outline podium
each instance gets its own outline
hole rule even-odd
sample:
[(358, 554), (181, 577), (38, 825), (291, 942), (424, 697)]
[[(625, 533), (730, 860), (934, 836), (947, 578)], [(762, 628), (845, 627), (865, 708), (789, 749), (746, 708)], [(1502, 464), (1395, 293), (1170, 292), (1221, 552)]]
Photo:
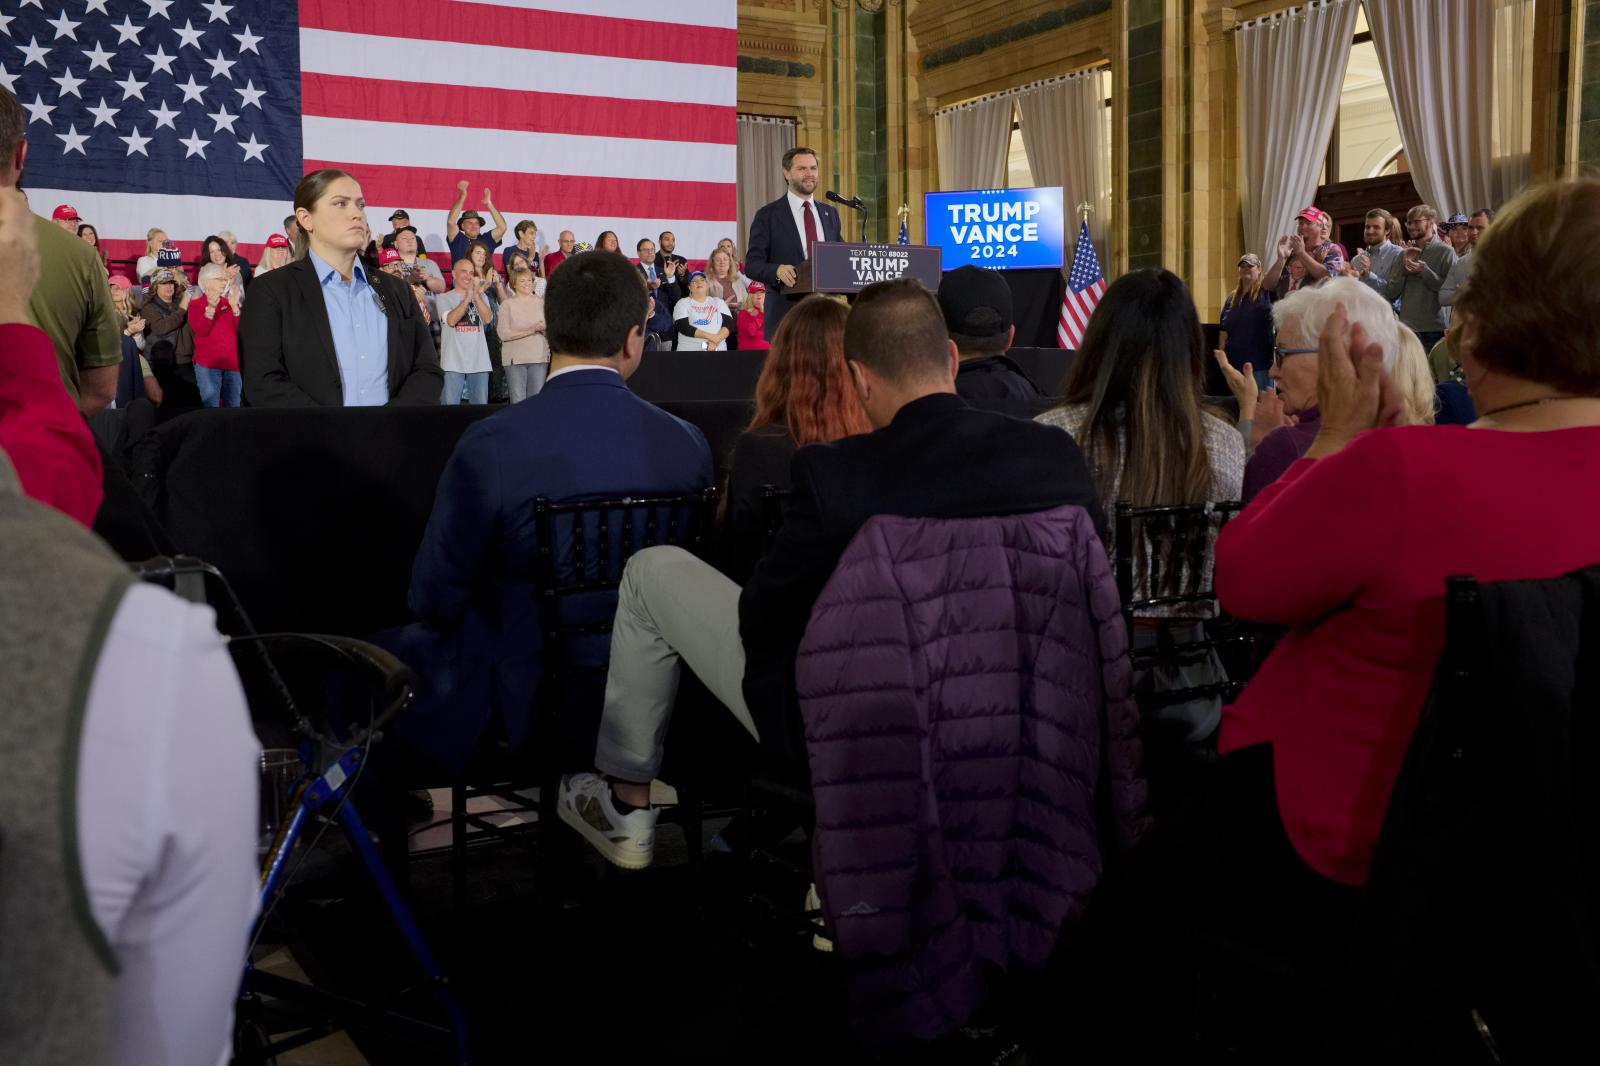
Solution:
[(865, 243), (861, 242), (814, 242), (811, 258), (796, 266), (796, 283), (783, 289), (785, 295), (795, 297), (814, 293), (853, 294), (876, 282), (907, 276), (914, 277), (931, 291), (937, 291), (941, 277), (942, 250), (936, 246)]

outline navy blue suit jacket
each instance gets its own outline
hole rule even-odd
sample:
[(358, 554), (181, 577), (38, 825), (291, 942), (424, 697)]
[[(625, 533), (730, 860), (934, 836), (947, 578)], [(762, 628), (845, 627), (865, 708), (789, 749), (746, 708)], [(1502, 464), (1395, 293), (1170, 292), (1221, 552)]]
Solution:
[[(761, 207), (751, 221), (746, 252), (745, 273), (751, 278), (763, 282), (768, 288), (765, 310), (764, 335), (769, 341), (789, 308), (805, 296), (788, 296), (777, 276), (777, 268), (782, 265), (799, 266), (806, 258), (803, 242), (795, 223), (786, 192), (784, 196)], [(831, 206), (814, 198), (813, 205), (818, 214), (820, 226), (818, 240), (835, 242), (843, 240), (839, 213)]]
[(424, 691), (395, 724), (400, 735), (443, 769), (455, 773), (465, 764), (491, 714), (500, 714), (511, 746), (519, 749), (530, 737), (542, 664), (533, 501), (538, 496), (561, 499), (692, 493), (714, 484), (711, 453), (701, 430), (635, 396), (618, 374), (606, 369), (585, 369), (551, 378), (540, 393), (472, 425), (462, 436), (440, 480), (429, 522), (414, 562), (408, 603), (421, 621), (381, 640), (423, 675)]

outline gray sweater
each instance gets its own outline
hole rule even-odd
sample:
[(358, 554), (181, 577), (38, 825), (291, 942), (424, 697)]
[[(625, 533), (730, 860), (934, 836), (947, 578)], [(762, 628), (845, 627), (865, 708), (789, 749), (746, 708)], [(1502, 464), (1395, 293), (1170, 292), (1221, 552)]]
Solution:
[(1399, 320), (1419, 334), (1444, 331), (1448, 324), (1450, 312), (1440, 305), (1439, 292), (1456, 260), (1452, 246), (1436, 237), (1421, 250), (1422, 270), (1415, 274), (1406, 273), (1403, 254), (1395, 258), (1383, 295), (1388, 299), (1400, 298)]

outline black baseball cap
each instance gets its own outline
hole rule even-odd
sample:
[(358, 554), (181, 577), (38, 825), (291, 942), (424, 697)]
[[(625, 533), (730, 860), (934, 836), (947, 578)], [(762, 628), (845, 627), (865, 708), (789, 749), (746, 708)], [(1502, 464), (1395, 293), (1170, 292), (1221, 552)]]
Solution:
[(402, 218), (409, 220), (409, 213), (403, 209), (396, 209), (389, 217), (389, 221), (393, 221)]
[(950, 334), (982, 339), (1003, 337), (1014, 325), (1014, 307), (1009, 287), (998, 272), (967, 264), (943, 275), (937, 295)]

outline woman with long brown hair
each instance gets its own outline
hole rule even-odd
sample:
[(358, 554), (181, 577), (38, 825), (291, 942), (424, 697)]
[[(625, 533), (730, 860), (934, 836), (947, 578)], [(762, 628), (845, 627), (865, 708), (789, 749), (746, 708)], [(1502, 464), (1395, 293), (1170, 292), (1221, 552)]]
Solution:
[(755, 387), (755, 416), (734, 445), (726, 494), (727, 506), (724, 528), (724, 568), (729, 577), (743, 584), (764, 552), (769, 513), (765, 489), (788, 491), (790, 460), (796, 448), (869, 431), (869, 425), (844, 359), (843, 340), (848, 310), (831, 299), (810, 299), (798, 303), (779, 326)]
[[(1123, 275), (1109, 287), (1091, 317), (1070, 372), (1061, 405), (1038, 416), (1037, 420), (1066, 430), (1081, 448), (1108, 516), (1122, 500), (1139, 507), (1239, 500), (1245, 463), (1245, 447), (1237, 428), (1202, 407), (1205, 342), (1196, 310), (1185, 283), (1167, 270), (1140, 270)], [(1191, 750), (1202, 754), (1221, 721), (1219, 697), (1162, 706), (1143, 734), (1148, 752), (1183, 766)], [(1133, 547), (1135, 599), (1183, 594), (1209, 587), (1210, 556), (1198, 573), (1183, 559), (1161, 559), (1159, 587), (1152, 588), (1150, 557), (1156, 550), (1149, 536)], [(1140, 672), (1135, 689), (1155, 693), (1227, 680), (1219, 660), (1209, 653), (1178, 666)], [(1165, 621), (1134, 633), (1135, 645), (1194, 639), (1204, 616), (1190, 608), (1165, 612), (1188, 623), (1182, 630)], [(1114, 525), (1108, 538), (1108, 555), (1116, 552)]]

